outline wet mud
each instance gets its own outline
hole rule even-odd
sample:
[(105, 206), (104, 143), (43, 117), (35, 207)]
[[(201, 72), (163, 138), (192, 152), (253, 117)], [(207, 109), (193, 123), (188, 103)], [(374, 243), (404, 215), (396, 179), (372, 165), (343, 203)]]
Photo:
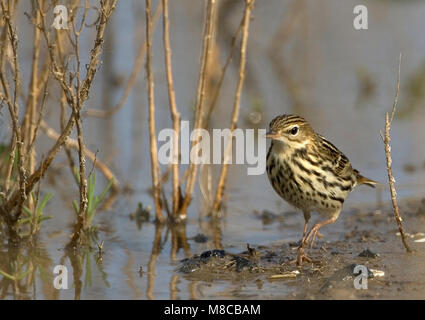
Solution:
[[(240, 286), (251, 289), (237, 291), (231, 290), (231, 298), (245, 298), (262, 299), (266, 298), (287, 299), (419, 299), (425, 298), (425, 255), (423, 250), (425, 233), (424, 201), (406, 201), (400, 206), (404, 213), (406, 228), (414, 232), (408, 233), (409, 242), (414, 248), (414, 253), (406, 253), (401, 241), (390, 207), (380, 210), (357, 209), (355, 213), (346, 218), (344, 222), (344, 232), (340, 234), (340, 240), (326, 240), (326, 235), (315, 243), (313, 248), (307, 250), (312, 262), (297, 266), (294, 262), (299, 242), (264, 245), (247, 244), (248, 249), (235, 253), (216, 249), (205, 251), (180, 261), (176, 272), (183, 274), (186, 279), (210, 283), (220, 281), (230, 284), (228, 288)], [(266, 214), (267, 220), (263, 224), (269, 224), (276, 220), (285, 220), (284, 215), (268, 212), (260, 214), (257, 211), (256, 216), (263, 220)], [(357, 270), (355, 266), (364, 266), (367, 273)], [(356, 289), (355, 279), (362, 276)], [(362, 288), (362, 280), (366, 282)]]

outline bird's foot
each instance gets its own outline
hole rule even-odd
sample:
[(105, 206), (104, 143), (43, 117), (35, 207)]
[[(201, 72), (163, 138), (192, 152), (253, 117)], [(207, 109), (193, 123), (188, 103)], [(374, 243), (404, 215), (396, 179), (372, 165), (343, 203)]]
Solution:
[(304, 261), (308, 263), (311, 263), (312, 261), (312, 259), (307, 256), (304, 248), (302, 244), (298, 249), (296, 263), (298, 266), (302, 264)]
[(306, 255), (304, 245), (303, 247), (303, 243), (298, 247), (297, 254), (297, 258), (288, 262), (291, 264), (295, 264), (298, 266), (299, 266), (304, 262), (310, 263), (314, 261), (309, 257)]

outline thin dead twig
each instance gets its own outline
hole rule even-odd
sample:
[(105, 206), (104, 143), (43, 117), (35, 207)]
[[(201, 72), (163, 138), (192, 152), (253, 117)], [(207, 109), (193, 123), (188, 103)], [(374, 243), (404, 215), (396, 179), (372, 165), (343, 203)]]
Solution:
[(392, 109), (391, 116), (390, 116), (387, 111), (385, 119), (386, 120), (385, 127), (385, 132), (383, 135), (381, 131), (381, 137), (385, 146), (385, 152), (387, 164), (387, 170), (389, 182), (391, 196), (395, 219), (397, 223), (403, 244), (407, 252), (412, 252), (412, 251), (406, 239), (405, 233), (402, 224), (402, 219), (400, 216), (399, 209), (397, 204), (395, 182), (393, 175), (391, 164), (392, 164), (391, 152), (390, 139), (390, 127), (395, 114), (398, 98), (400, 83), (401, 56), (401, 53), (399, 57), (399, 62), (397, 84), (396, 92)]

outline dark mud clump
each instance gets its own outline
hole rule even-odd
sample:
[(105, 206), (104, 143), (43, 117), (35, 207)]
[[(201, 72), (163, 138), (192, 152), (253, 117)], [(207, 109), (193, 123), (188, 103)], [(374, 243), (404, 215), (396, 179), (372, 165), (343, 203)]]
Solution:
[(230, 254), (223, 250), (215, 249), (213, 250), (209, 250), (204, 252), (199, 255), (195, 255), (190, 258), (184, 259), (181, 262), (177, 270), (179, 272), (187, 273), (206, 272), (219, 274), (223, 272), (240, 272), (244, 271), (251, 272), (259, 272), (260, 269), (256, 262), (249, 256), (244, 256), (244, 254)]
[(188, 238), (188, 240), (192, 240), (197, 243), (205, 243), (207, 242), (209, 238), (206, 235), (199, 233), (194, 236), (195, 237)]
[(367, 250), (363, 250), (359, 255), (359, 257), (371, 258), (375, 258), (379, 257), (379, 254), (373, 252), (369, 249), (365, 249)]

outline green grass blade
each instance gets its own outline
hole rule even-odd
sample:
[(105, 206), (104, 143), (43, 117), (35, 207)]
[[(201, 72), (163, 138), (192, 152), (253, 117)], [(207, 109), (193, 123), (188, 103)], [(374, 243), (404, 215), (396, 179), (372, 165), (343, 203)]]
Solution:
[(73, 204), (73, 208), (74, 208), (76, 214), (78, 215), (79, 213), (79, 208), (77, 203), (74, 199), (72, 203)]
[(89, 176), (88, 196), (88, 213), (90, 214), (91, 211), (95, 209), (94, 202), (95, 198), (94, 196), (96, 181), (96, 174), (94, 171), (93, 174)]
[(37, 210), (37, 216), (40, 217), (43, 213), (44, 208), (48, 202), (51, 198), (52, 197), (52, 193), (46, 193), (43, 197), (43, 198)]
[(39, 220), (38, 220), (40, 224), (42, 221), (48, 220), (52, 218), (52, 216), (43, 216), (39, 217)]
[(10, 280), (15, 281), (16, 279), (15, 277), (5, 272), (0, 269), (0, 274), (4, 276), (5, 277)]
[(97, 205), (95, 207), (96, 209), (100, 202), (102, 202), (110, 188), (112, 187), (114, 180), (114, 178), (111, 178), (108, 184), (103, 191), (102, 194), (97, 197), (96, 198), (95, 204)]
[(32, 217), (26, 217), (28, 218), (24, 218), (17, 221), (18, 225), (23, 224), (24, 224), (31, 221), (32, 219)]
[(27, 216), (27, 217), (31, 217), (33, 214), (33, 213), (27, 206), (23, 206), (24, 212)]

